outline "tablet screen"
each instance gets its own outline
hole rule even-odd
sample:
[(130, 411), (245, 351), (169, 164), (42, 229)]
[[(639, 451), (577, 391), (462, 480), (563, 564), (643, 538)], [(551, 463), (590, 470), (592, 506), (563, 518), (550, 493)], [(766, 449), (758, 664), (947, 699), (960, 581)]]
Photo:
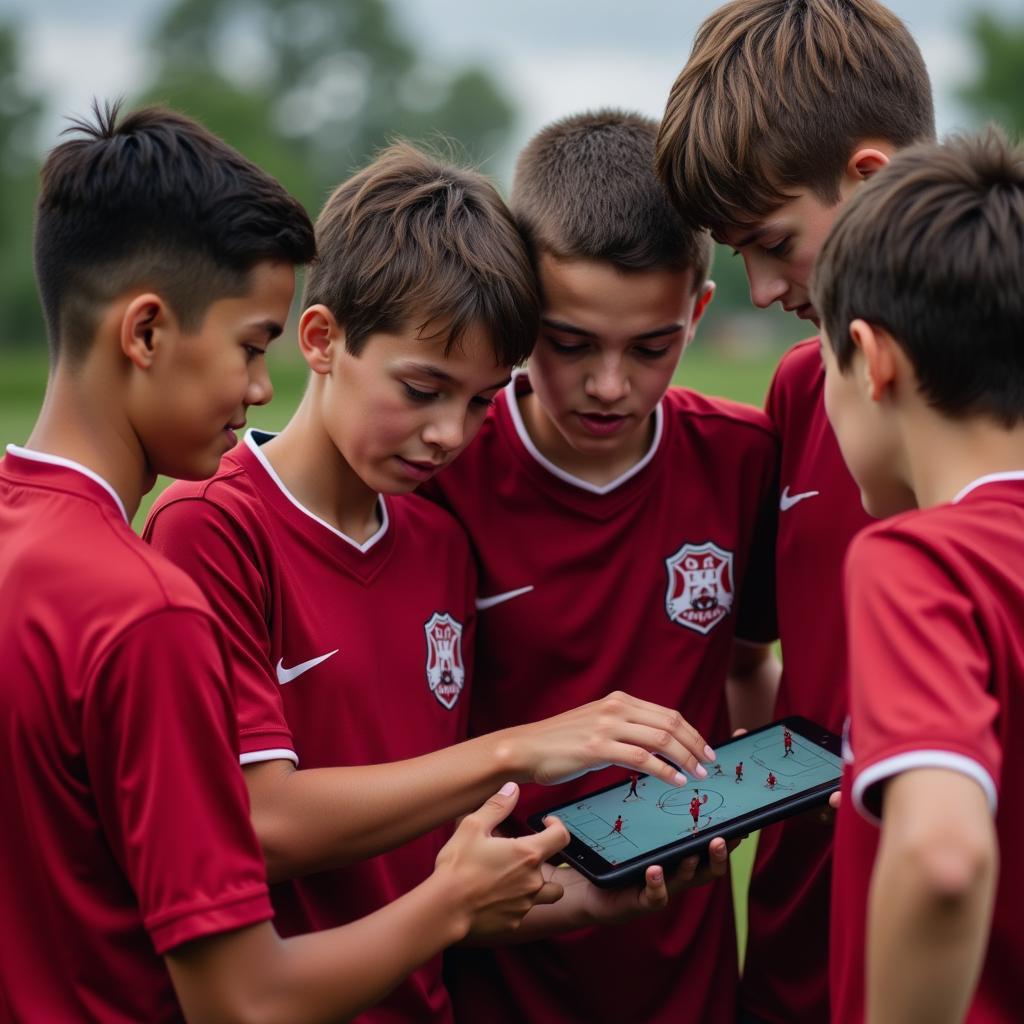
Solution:
[(677, 788), (650, 776), (633, 777), (615, 787), (552, 811), (578, 839), (601, 855), (609, 864), (621, 864), (683, 838), (707, 832), (710, 836), (727, 821), (738, 818), (824, 784), (836, 782), (842, 773), (842, 759), (781, 725), (734, 739), (718, 747), (716, 763), (704, 763), (710, 774), (702, 781), (689, 776), (686, 786)]

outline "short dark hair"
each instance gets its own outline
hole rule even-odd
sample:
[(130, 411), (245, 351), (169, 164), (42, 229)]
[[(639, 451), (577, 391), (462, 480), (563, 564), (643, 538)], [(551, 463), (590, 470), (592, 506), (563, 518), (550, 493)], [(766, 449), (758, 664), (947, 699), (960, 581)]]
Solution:
[(816, 263), (811, 294), (841, 369), (848, 370), (855, 351), (848, 329), (852, 320), (860, 318), (889, 332), (908, 355), (926, 401), (949, 416), (987, 415), (1010, 427), (1024, 416), (1024, 149), (1011, 146), (999, 131), (991, 129), (979, 137), (953, 137), (942, 145), (921, 145), (903, 151), (856, 192), (839, 216)]
[(303, 307), (324, 304), (345, 330), (346, 349), (357, 356), (372, 334), (414, 328), (424, 337), (446, 336), (446, 355), (469, 328), (479, 327), (488, 333), (498, 365), (513, 366), (523, 361), (533, 349), (539, 324), (539, 305), (535, 277), (524, 245), (509, 212), (493, 185), (480, 173), (445, 162), (403, 141), (386, 148), (371, 164), (338, 187), (326, 203), (316, 223), (319, 255), (306, 277)]
[(878, 0), (733, 0), (712, 13), (699, 28), (689, 58), (672, 87), (657, 142), (656, 169), (672, 201), (687, 222), (711, 228), (713, 232), (757, 222), (793, 197), (792, 189), (807, 187), (827, 205), (837, 203), (843, 169), (859, 142), (877, 138), (899, 147), (935, 138), (931, 85), (921, 53), (904, 23)]
[(557, 258), (578, 258), (607, 261), (624, 270), (670, 269), (694, 271), (694, 288), (699, 288), (707, 278), (711, 259), (711, 239), (702, 231), (687, 227), (672, 208), (654, 174), (653, 163), (658, 126), (654, 120), (621, 110), (604, 109), (563, 118), (543, 128), (525, 147), (518, 158), (510, 200), (513, 213), (535, 257), (545, 252)]
[(46, 321), (52, 359), (80, 360), (88, 350), (104, 306), (127, 289), (143, 284), (164, 296), (186, 330), (198, 326), (212, 300), (247, 292), (250, 270), (263, 260), (303, 265), (316, 253), (312, 224), (304, 209), (280, 184), (194, 120), (165, 108), (148, 107), (119, 118), (120, 102), (93, 107), (94, 119), (75, 119), (65, 132), (79, 136), (55, 146), (43, 164), (35, 224), (35, 271)]

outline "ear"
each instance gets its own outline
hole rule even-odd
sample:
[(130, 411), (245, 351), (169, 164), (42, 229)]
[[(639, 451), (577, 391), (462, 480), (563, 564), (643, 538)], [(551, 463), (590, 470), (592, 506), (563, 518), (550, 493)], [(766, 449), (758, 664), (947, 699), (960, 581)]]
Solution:
[(144, 293), (131, 298), (121, 315), (119, 337), (121, 351), (132, 364), (140, 369), (146, 370), (151, 367), (168, 333), (178, 329), (177, 321), (162, 297), (154, 293)]
[(715, 282), (708, 280), (701, 288), (697, 294), (689, 322), (686, 338), (687, 345), (694, 338), (698, 324), (714, 295), (716, 288)]
[(863, 382), (870, 400), (878, 403), (891, 392), (897, 380), (899, 360), (897, 356), (898, 345), (889, 333), (860, 319), (855, 319), (850, 324), (849, 330), (851, 340), (863, 358)]
[(315, 373), (326, 374), (330, 372), (333, 356), (338, 347), (344, 348), (345, 334), (332, 313), (325, 305), (315, 304), (302, 312), (298, 326), (298, 340), (300, 350), (306, 362)]
[(845, 176), (849, 181), (858, 183), (870, 177), (889, 162), (891, 151), (888, 144), (881, 143), (865, 142), (858, 145), (848, 160), (845, 170)]

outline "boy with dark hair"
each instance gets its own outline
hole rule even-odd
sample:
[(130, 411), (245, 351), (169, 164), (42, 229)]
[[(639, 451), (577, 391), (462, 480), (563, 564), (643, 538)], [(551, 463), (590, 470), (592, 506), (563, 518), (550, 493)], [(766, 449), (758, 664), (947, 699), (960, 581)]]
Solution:
[[(669, 385), (713, 290), (707, 279), (710, 245), (706, 234), (688, 230), (668, 206), (651, 168), (657, 127), (650, 119), (604, 110), (557, 121), (531, 140), (518, 160), (512, 194), (513, 211), (533, 253), (542, 292), (541, 328), (531, 362), (499, 395), (476, 443), (430, 488), (469, 531), (480, 569), (477, 665), (479, 684), (471, 708), (471, 730), (477, 734), (562, 710), (620, 687), (639, 697), (682, 709), (704, 735), (727, 736), (731, 717), (738, 726), (769, 713), (778, 669), (763, 642), (772, 638), (770, 560), (776, 443), (766, 417), (756, 410)], [(511, 949), (453, 956), (454, 997), (461, 1020), (734, 1021), (737, 958), (729, 887), (725, 881), (686, 896), (661, 916), (601, 934), (592, 930)], [(594, 983), (621, 970), (623, 948), (637, 968), (629, 989)], [(548, 796), (536, 790), (524, 795), (520, 813), (541, 809)], [(564, 798), (599, 784), (588, 778)]]
[[(256, 830), (268, 862), (278, 923), (285, 933), (332, 927), (387, 904), (428, 875), (448, 831), (439, 827), (478, 802), (505, 780), (552, 782), (616, 760), (679, 781), (681, 774), (652, 751), (690, 768), (704, 752), (704, 740), (675, 712), (619, 693), (555, 718), (465, 741), (474, 652), (476, 572), (465, 535), (448, 513), (410, 493), (454, 459), (478, 430), (495, 395), (534, 344), (538, 311), (535, 279), (524, 247), (505, 204), (482, 175), (438, 162), (406, 144), (397, 144), (335, 191), (317, 221), (318, 261), (308, 272), (298, 342), (311, 371), (308, 389), (291, 421), (278, 436), (253, 431), (202, 484), (173, 484), (153, 508), (144, 536), (199, 582), (227, 631), (236, 677), (241, 756)], [(451, 1019), (438, 956), (415, 973), (366, 1019), (391, 1022)], [(577, 925), (598, 911), (610, 918), (658, 905), (667, 898), (661, 873), (652, 873), (649, 889), (601, 901), (580, 885), (543, 919), (546, 927)], [(717, 869), (724, 872), (724, 845), (719, 844)]]
[(473, 930), (506, 929), (532, 904), (552, 897), (539, 863), (567, 841), (562, 828), (517, 844), (489, 835), (514, 804), (514, 785), (463, 824), (426, 883), (373, 916), (342, 930), (281, 942), (271, 925), (264, 863), (248, 817), (248, 801), (237, 763), (231, 668), (220, 628), (195, 583), (132, 534), (128, 520), (160, 471), (200, 478), (213, 472), (250, 406), (271, 397), (263, 354), (288, 317), (295, 267), (314, 257), (314, 230), (302, 208), (272, 179), (193, 121), (168, 111), (147, 108), (118, 120), (116, 106), (72, 127), (79, 135), (54, 149), (44, 165), (36, 221), (36, 268), (49, 331), (51, 370), (43, 408), (25, 447), (9, 446), (0, 471), (0, 803), (5, 830), (0, 852), (0, 1002), (10, 1019), (65, 1021), (233, 1020), (319, 1021), (347, 1016), (376, 1000), (415, 966)]
[(1022, 820), (1020, 737), (1024, 712), (1024, 546), (1024, 353), (1024, 153), (992, 130), (985, 136), (902, 152), (841, 214), (819, 257), (811, 294), (822, 319), (826, 406), (843, 454), (871, 515), (892, 517), (864, 530), (850, 546), (845, 573), (851, 704), (834, 872), (831, 965), (834, 1021), (1008, 1022), (1019, 1019), (1024, 957), (1020, 940)]
[[(764, 308), (775, 302), (816, 325), (819, 318), (809, 294), (810, 275), (817, 253), (843, 203), (900, 147), (935, 136), (930, 84), (919, 50), (901, 20), (875, 0), (735, 0), (714, 12), (699, 28), (689, 60), (672, 88), (659, 136), (656, 169), (675, 207), (686, 222), (705, 227), (743, 258), (754, 304)], [(765, 405), (779, 435), (781, 467), (776, 565), (778, 620), (784, 664), (775, 717), (798, 713), (838, 732), (846, 714), (844, 630), (840, 598), (841, 564), (850, 538), (868, 522), (827, 421), (822, 402), (823, 373), (814, 338), (790, 348), (778, 367)], [(749, 925), (741, 1002), (752, 1021), (821, 1024), (828, 1020), (827, 945), (832, 827), (806, 815), (765, 829), (760, 836), (749, 897)]]

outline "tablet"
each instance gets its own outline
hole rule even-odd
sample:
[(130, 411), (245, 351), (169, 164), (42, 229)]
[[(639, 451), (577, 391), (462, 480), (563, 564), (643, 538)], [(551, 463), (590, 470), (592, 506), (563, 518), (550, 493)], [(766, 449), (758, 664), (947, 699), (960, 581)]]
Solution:
[(709, 773), (705, 780), (688, 776), (687, 785), (678, 788), (651, 776), (635, 773), (620, 782), (529, 817), (529, 826), (540, 832), (545, 816), (556, 815), (570, 831), (570, 841), (560, 857), (601, 887), (613, 887), (641, 881), (646, 867), (655, 863), (667, 867), (693, 853), (704, 853), (712, 837), (739, 837), (781, 819), (827, 803), (830, 794), (839, 788), (842, 766), (840, 737), (808, 720), (792, 716), (718, 745), (715, 762), (703, 762)]

